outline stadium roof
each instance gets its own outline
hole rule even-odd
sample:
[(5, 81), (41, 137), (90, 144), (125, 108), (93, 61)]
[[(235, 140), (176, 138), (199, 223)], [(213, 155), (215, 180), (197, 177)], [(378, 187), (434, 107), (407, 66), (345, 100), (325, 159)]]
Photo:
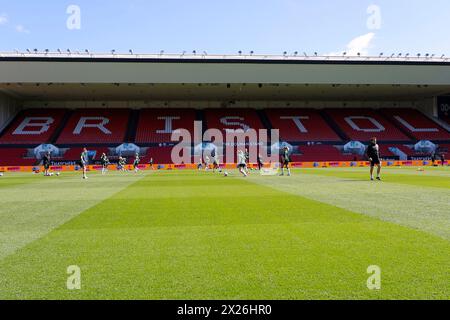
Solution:
[(48, 53), (31, 53), (0, 53), (0, 91), (18, 99), (29, 100), (90, 100), (94, 99), (127, 100), (133, 99), (174, 100), (194, 99), (215, 100), (227, 99), (236, 100), (370, 100), (411, 100), (432, 97), (450, 93), (450, 63), (448, 58), (426, 57), (361, 57), (336, 56), (332, 57), (286, 55), (282, 56), (256, 55), (160, 54), (140, 54)]

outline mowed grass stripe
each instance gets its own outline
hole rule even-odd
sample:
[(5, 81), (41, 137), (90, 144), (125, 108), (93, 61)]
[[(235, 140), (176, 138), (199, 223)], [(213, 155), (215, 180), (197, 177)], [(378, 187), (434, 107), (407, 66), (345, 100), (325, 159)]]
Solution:
[[(159, 172), (139, 181), (112, 197), (96, 205), (44, 237), (0, 262), (0, 298), (89, 299), (107, 298), (134, 299), (341, 299), (358, 298), (362, 299), (399, 298), (448, 299), (449, 243), (439, 238), (322, 203), (255, 184), (240, 178), (224, 178), (216, 175), (193, 172)], [(383, 286), (381, 291), (369, 291), (366, 286), (366, 268), (374, 263), (382, 268)], [(66, 268), (70, 265), (79, 265), (82, 271), (82, 291), (70, 291), (66, 289)]]
[[(413, 177), (415, 184), (401, 183), (402, 177), (386, 172), (383, 181), (368, 181), (367, 176), (363, 179), (360, 172), (346, 172), (340, 173), (335, 170), (319, 169), (317, 170), (295, 170), (293, 177), (262, 177), (258, 175), (252, 175), (249, 181), (270, 187), (338, 207), (344, 209), (363, 214), (426, 232), (450, 240), (450, 190), (446, 188), (433, 188), (429, 183), (427, 187), (420, 187), (422, 179), (428, 179), (424, 177)], [(386, 183), (385, 180), (392, 180), (400, 183)], [(440, 184), (443, 182), (438, 180), (435, 184)]]
[(117, 173), (112, 173), (107, 176), (102, 177), (97, 173), (92, 173), (87, 181), (82, 181), (80, 173), (64, 173), (59, 177), (44, 177), (40, 175), (26, 174), (14, 174), (1, 177), (1, 186), (0, 201), (2, 205), (0, 209), (0, 260), (16, 250), (43, 236), (55, 228), (63, 224), (82, 212), (116, 193), (142, 177), (129, 174), (125, 176)]
[[(388, 183), (406, 184), (420, 187), (445, 188), (450, 189), (450, 170), (447, 168), (437, 168), (429, 167), (421, 168), (425, 171), (420, 171), (415, 167), (408, 168), (384, 167), (382, 170), (382, 176), (383, 182)], [(338, 177), (345, 179), (351, 179), (365, 181), (369, 180), (369, 168), (359, 168), (328, 168), (306, 169), (302, 170), (302, 173), (327, 176)], [(374, 170), (374, 176), (376, 176), (376, 170)]]

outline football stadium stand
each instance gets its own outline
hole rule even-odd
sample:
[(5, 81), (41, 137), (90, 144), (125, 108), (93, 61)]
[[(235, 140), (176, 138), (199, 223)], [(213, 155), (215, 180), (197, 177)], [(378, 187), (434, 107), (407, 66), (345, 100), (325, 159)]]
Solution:
[(35, 154), (35, 148), (42, 144), (56, 145), (61, 153), (53, 155), (52, 160), (56, 163), (78, 162), (83, 147), (87, 146), (93, 161), (98, 161), (102, 152), (106, 153), (113, 162), (118, 158), (115, 148), (125, 142), (133, 143), (141, 147), (143, 163), (148, 163), (151, 157), (155, 164), (171, 163), (171, 132), (182, 127), (193, 133), (193, 124), (195, 120), (206, 120), (202, 129), (217, 128), (224, 132), (228, 129), (280, 129), (280, 139), (294, 146), (293, 161), (341, 161), (364, 160), (364, 154), (347, 154), (343, 152), (343, 145), (355, 139), (365, 144), (373, 136), (379, 137), (381, 157), (405, 159), (426, 158), (431, 154), (414, 151), (414, 145), (420, 140), (432, 140), (439, 146), (438, 152), (448, 153), (450, 133), (416, 109), (332, 109), (270, 108), (261, 110), (249, 109), (161, 109), (163, 108), (133, 110), (129, 109), (23, 109), (5, 128), (0, 137), (0, 165), (36, 165), (40, 163)]
[(31, 166), (36, 165), (37, 161), (35, 157), (28, 157), (28, 150), (25, 148), (0, 148), (0, 166)]
[(265, 112), (271, 124), (272, 128), (278, 128), (280, 131), (280, 139), (291, 142), (304, 142), (327, 141), (337, 142), (342, 140), (324, 119), (317, 110), (309, 109), (267, 109)]
[[(331, 145), (315, 145), (311, 146), (300, 146), (299, 150), (301, 155), (292, 155), (292, 161), (299, 162), (329, 161), (351, 161), (355, 160), (355, 155), (345, 154), (341, 153), (335, 146)], [(362, 160), (359, 156), (357, 160)]]
[(257, 130), (265, 128), (262, 123), (256, 110), (252, 109), (208, 109), (204, 111), (207, 128), (212, 128), (222, 130), (225, 135), (227, 130), (234, 130), (241, 129), (245, 131), (250, 128)]
[(416, 140), (450, 140), (450, 134), (442, 127), (419, 111), (414, 109), (398, 109), (381, 109), (381, 112), (388, 118), (396, 123), (398, 127), (405, 131)]
[(387, 119), (385, 118), (374, 109), (329, 109), (324, 111), (339, 127), (348, 138), (348, 140), (356, 140), (364, 142), (368, 141), (372, 137), (376, 136), (381, 141), (408, 141), (412, 139), (407, 136), (392, 123)]
[(171, 141), (171, 135), (174, 130), (181, 128), (186, 129), (193, 133), (193, 127), (196, 117), (196, 113), (194, 109), (144, 109), (140, 111), (135, 142), (138, 143), (166, 143)]
[[(83, 147), (72, 147), (67, 150), (62, 156), (58, 157), (53, 157), (52, 161), (78, 161), (80, 160), (80, 156), (83, 149)], [(106, 147), (89, 147), (88, 145), (87, 150), (89, 150), (92, 154), (93, 152), (93, 160), (99, 160), (102, 153), (109, 155), (109, 149)]]
[(46, 143), (50, 142), (57, 129), (63, 120), (67, 110), (59, 109), (30, 109), (20, 112), (0, 137), (0, 144), (22, 145)]
[(128, 127), (128, 122), (130, 115), (130, 110), (126, 109), (79, 109), (72, 114), (57, 140), (57, 144), (77, 144), (94, 143), (103, 144), (120, 143), (125, 140), (126, 131)]

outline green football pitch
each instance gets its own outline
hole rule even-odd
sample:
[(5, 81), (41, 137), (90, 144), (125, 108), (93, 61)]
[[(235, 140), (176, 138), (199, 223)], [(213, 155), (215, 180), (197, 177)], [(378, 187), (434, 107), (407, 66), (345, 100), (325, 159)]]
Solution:
[[(66, 173), (51, 177), (20, 173), (6, 173), (0, 180), (0, 299), (450, 299), (450, 168), (426, 168), (424, 172), (413, 168), (385, 168), (382, 181), (368, 181), (368, 168), (322, 168), (294, 170), (292, 177), (262, 176), (254, 171), (247, 179), (232, 170), (228, 177), (210, 172), (184, 171), (150, 171), (135, 173), (110, 172), (104, 176), (99, 173), (91, 173), (88, 180), (82, 180), (79, 173)], [(381, 288), (372, 290), (367, 285), (369, 266), (378, 266)], [(68, 288), (67, 283), (72, 274), (71, 265), (80, 271), (77, 282), (82, 289)]]

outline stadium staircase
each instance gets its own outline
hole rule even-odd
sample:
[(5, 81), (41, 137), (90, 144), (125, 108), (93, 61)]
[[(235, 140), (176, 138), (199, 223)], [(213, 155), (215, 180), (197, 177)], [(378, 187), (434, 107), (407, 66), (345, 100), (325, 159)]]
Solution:
[(333, 130), (343, 141), (349, 141), (351, 140), (348, 136), (337, 124), (332, 118), (331, 116), (327, 114), (324, 110), (319, 110), (319, 113), (325, 121)]
[(58, 138), (64, 129), (67, 125), (69, 120), (74, 112), (74, 110), (68, 110), (63, 117), (60, 124), (52, 135), (49, 141), (48, 142), (55, 145)]
[(130, 118), (126, 132), (125, 138), (125, 142), (132, 143), (130, 142), (135, 142), (140, 113), (140, 110), (132, 110), (130, 116)]

